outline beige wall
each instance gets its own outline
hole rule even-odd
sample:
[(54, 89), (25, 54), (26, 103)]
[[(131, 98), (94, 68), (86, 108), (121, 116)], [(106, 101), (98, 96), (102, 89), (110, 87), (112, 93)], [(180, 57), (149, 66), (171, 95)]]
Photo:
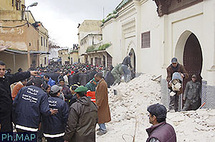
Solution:
[[(14, 26), (18, 25), (22, 25), (26, 23), (26, 21), (0, 21), (0, 25), (14, 27), (14, 28), (1, 28), (0, 31), (0, 44), (10, 46), (10, 48), (8, 49), (23, 51), (38, 51), (39, 47), (38, 46), (38, 39), (39, 35), (37, 30), (31, 25), (28, 26), (27, 24), (21, 27), (16, 28)], [(26, 58), (24, 59), (28, 61), (28, 59), (29, 59), (29, 64), (27, 64), (29, 67), (33, 60), (31, 58)], [(33, 59), (36, 60), (36, 65), (38, 65), (38, 59)], [(20, 64), (17, 62), (16, 62), (16, 63)], [(32, 56), (31, 54), (30, 56)], [(21, 63), (22, 65), (22, 62)]]
[(25, 0), (22, 0), (20, 4), (20, 10), (17, 10), (16, 7), (16, 3), (15, 1), (17, 0), (14, 0), (14, 5), (12, 5), (12, 0), (0, 0), (0, 20), (22, 20), (22, 13), (23, 15), (22, 9), (22, 5), (25, 5)]
[[(31, 25), (33, 23), (37, 22), (36, 21), (30, 11), (25, 11), (24, 13), (25, 0), (21, 0), (20, 7), (21, 8), (17, 10), (16, 5), (16, 0), (14, 0), (14, 5), (12, 5), (12, 0), (0, 0), (0, 26), (11, 27), (13, 28), (0, 28), (0, 44), (5, 45), (9, 45), (11, 49), (15, 50), (28, 51), (39, 51), (48, 52), (48, 30), (40, 23), (42, 25), (37, 28), (36, 28)], [(31, 65), (32, 61), (36, 61), (36, 65), (43, 64), (44, 67), (45, 65), (45, 60), (44, 62), (45, 56), (48, 64), (48, 55), (42, 55), (40, 56), (31, 54), (30, 58), (30, 63)], [(27, 25), (27, 21), (25, 20), (28, 20), (31, 24)], [(41, 36), (42, 38), (43, 43), (41, 46)], [(16, 26), (25, 25), (20, 27), (16, 27)]]
[[(84, 63), (85, 61), (84, 56), (82, 56), (80, 55), (84, 54), (87, 48), (88, 47), (92, 45), (92, 37), (89, 36), (94, 35), (100, 34), (102, 33), (101, 28), (101, 24), (102, 24), (100, 20), (86, 20), (79, 26), (78, 31), (78, 43), (80, 47), (79, 50), (79, 56), (81, 63)], [(99, 42), (96, 40), (100, 38), (98, 36), (94, 36), (97, 38), (94, 38), (95, 42)]]
[[(15, 3), (16, 0), (14, 0), (14, 5), (12, 5), (12, 0), (0, 0), (1, 5), (0, 6), (0, 10), (16, 10), (16, 3), (15, 5), (16, 1)], [(21, 5), (25, 5), (25, 0), (21, 0)]]
[[(17, 50), (23, 50), (27, 51), (28, 49), (31, 50), (37, 51), (38, 47), (37, 40), (38, 42), (38, 33), (33, 26), (29, 25), (29, 27), (28, 28), (27, 24), (21, 27), (16, 28), (14, 26), (21, 25), (25, 24), (27, 22), (23, 21), (0, 21), (0, 25), (10, 27), (14, 27), (14, 28), (1, 28), (0, 31), (0, 43), (11, 46), (10, 48)], [(30, 35), (32, 36), (27, 36)]]
[[(78, 52), (72, 52), (70, 53), (70, 61), (71, 61), (72, 58), (72, 63), (75, 63), (78, 62), (79, 56)], [(71, 62), (70, 62), (71, 63)]]
[(69, 52), (68, 54), (68, 49), (62, 49), (58, 51), (58, 56), (61, 57), (62, 62), (63, 66), (65, 63), (65, 61), (70, 61), (68, 57), (70, 57)]
[(28, 69), (28, 63), (26, 59), (27, 59), (27, 54), (18, 54), (10, 53), (6, 52), (8, 53), (2, 51), (1, 53), (0, 51), (0, 60), (1, 60), (6, 63), (6, 68), (10, 68), (11, 69), (13, 73), (17, 72), (19, 68), (22, 68), (24, 71)]
[[(43, 23), (39, 23), (42, 25), (38, 27), (39, 33), (39, 41), (38, 39), (39, 43), (38, 41), (39, 45), (39, 51), (47, 52), (49, 51), (49, 47), (48, 42), (49, 44), (48, 39), (49, 41), (48, 30), (41, 24)], [(40, 57), (40, 60), (39, 65), (46, 66), (48, 65), (48, 54), (42, 54), (44, 55), (40, 55), (39, 59)], [(46, 62), (45, 60), (46, 58)]]
[(101, 43), (102, 37), (102, 35), (98, 34), (88, 34), (86, 37), (81, 40), (80, 46), (81, 48), (79, 50), (79, 56), (81, 57), (80, 59), (81, 63), (85, 63), (85, 59), (84, 56), (80, 56), (83, 54), (85, 54), (88, 47), (94, 45), (91, 43), (98, 44), (100, 41)]

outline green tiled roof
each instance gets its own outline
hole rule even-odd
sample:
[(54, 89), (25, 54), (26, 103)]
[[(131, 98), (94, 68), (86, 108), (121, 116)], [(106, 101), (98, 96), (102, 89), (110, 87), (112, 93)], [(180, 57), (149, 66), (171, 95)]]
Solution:
[(118, 11), (120, 9), (129, 2), (133, 0), (124, 0), (116, 7), (116, 11)]
[(87, 48), (86, 53), (91, 52), (104, 50), (111, 46), (111, 44), (109, 43), (105, 43), (107, 44), (99, 45), (101, 46), (93, 45)]

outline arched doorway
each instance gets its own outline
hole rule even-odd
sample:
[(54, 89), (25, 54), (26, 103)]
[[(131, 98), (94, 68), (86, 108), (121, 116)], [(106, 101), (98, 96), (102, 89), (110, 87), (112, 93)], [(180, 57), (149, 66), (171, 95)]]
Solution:
[(191, 76), (194, 74), (197, 75), (199, 81), (201, 82), (202, 77), (201, 76), (202, 66), (202, 62), (203, 60), (202, 55), (201, 46), (196, 36), (192, 33), (188, 38), (184, 47), (183, 59), (183, 63), (187, 72), (188, 72), (189, 76), (189, 78), (184, 82), (191, 80)]
[[(191, 76), (194, 74), (197, 75), (198, 80), (201, 84), (202, 81), (202, 77), (201, 76), (203, 59), (201, 47), (200, 43), (197, 37), (190, 31), (185, 31), (180, 37), (176, 46), (175, 55), (179, 60), (179, 63), (183, 63), (184, 66), (189, 75), (189, 78), (184, 80), (183, 85), (185, 90), (186, 83), (191, 80)], [(180, 107), (182, 104), (182, 98), (180, 98)], [(201, 103), (202, 102), (199, 102), (199, 106)]]
[[(187, 72), (188, 72), (189, 76), (189, 78), (184, 80), (184, 89), (186, 84), (186, 83), (191, 80), (192, 75), (195, 74), (197, 77), (197, 79), (201, 84), (202, 80), (201, 74), (202, 68), (202, 62), (203, 60), (202, 55), (201, 46), (199, 42), (199, 41), (196, 36), (192, 33), (188, 38), (184, 47), (183, 58), (183, 63)], [(198, 105), (200, 106), (201, 104), (200, 97), (199, 100)]]

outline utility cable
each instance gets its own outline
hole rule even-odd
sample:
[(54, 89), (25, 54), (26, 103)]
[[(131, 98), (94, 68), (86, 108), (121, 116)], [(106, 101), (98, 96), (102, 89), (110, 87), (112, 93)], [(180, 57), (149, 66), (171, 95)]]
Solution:
[(29, 23), (25, 23), (25, 24), (13, 26), (0, 26), (0, 28), (15, 28), (22, 27), (28, 24)]

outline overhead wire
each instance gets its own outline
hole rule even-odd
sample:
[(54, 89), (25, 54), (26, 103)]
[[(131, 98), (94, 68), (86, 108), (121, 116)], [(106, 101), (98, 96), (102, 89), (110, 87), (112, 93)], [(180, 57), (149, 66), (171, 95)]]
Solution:
[(0, 24), (0, 28), (15, 28), (22, 27), (28, 24), (28, 22), (26, 23), (21, 25), (11, 26), (1, 26)]

